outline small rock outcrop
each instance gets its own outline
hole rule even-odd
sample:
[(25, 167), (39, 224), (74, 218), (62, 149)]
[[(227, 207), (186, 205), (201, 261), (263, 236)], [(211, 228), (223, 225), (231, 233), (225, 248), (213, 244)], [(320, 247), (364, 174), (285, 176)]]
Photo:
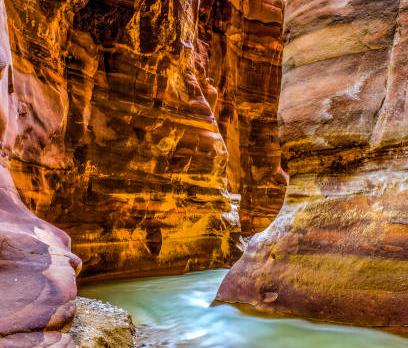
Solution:
[(285, 43), (281, 100), (279, 109), (280, 133), (283, 148), (283, 164), (291, 177), (284, 206), (275, 221), (268, 229), (252, 238), (243, 256), (233, 267), (220, 288), (217, 299), (222, 301), (250, 303), (267, 312), (356, 325), (379, 327), (406, 333), (408, 324), (408, 166), (408, 111), (407, 107), (408, 77), (408, 4), (407, 0), (349, 1), (287, 0), (286, 4), (284, 29)]
[(104, 348), (109, 347), (114, 348), (118, 347), (125, 348), (132, 348), (136, 346), (136, 329), (129, 313), (122, 309), (102, 302), (81, 297), (77, 297), (77, 312), (71, 328), (69, 332), (73, 339), (76, 347), (81, 348)]
[(145, 324), (137, 325), (133, 323), (132, 318), (128, 312), (111, 304), (87, 298), (77, 297), (77, 311), (71, 328), (69, 332), (77, 348), (161, 348), (177, 346), (187, 346), (188, 342), (180, 340), (176, 342), (171, 338), (171, 334), (167, 329)]

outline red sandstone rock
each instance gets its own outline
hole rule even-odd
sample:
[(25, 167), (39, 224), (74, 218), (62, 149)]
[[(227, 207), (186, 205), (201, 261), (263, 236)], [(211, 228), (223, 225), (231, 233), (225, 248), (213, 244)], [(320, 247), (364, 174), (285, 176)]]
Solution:
[(236, 243), (241, 230), (238, 209), (239, 200), (237, 194), (241, 194), (241, 219), (243, 232), (248, 235), (268, 225), (279, 209), (286, 181), (279, 164), (280, 152), (277, 136), (276, 116), (280, 81), (282, 5), (279, 1), (247, 2), (243, 4), (211, 1), (176, 1), (172, 7), (168, 1), (39, 1), (7, 0), (14, 66), (14, 88), (19, 101), (15, 141), (10, 147), (13, 153), (11, 168), (16, 185), (25, 203), (39, 216), (65, 230), (73, 238), (73, 249), (84, 261), (83, 277), (140, 275), (177, 272), (225, 265), (237, 257)]
[[(70, 252), (70, 240), (64, 232), (36, 217), (33, 213), (66, 230), (73, 239), (73, 248), (84, 260), (84, 277), (167, 273), (223, 265), (237, 256), (236, 243), (241, 229), (238, 196), (242, 195), (241, 219), (244, 233), (249, 234), (266, 225), (279, 209), (286, 180), (279, 163), (280, 151), (276, 135), (276, 118), (280, 79), (282, 2), (278, 1), (249, 2), (177, 1), (171, 6), (168, 1), (5, 0), (10, 31), (6, 31), (6, 12), (1, 1), (0, 79), (1, 83), (0, 133), (0, 216), (1, 260), (6, 270), (0, 273), (1, 308), (0, 329), (1, 345), (7, 347), (38, 345), (70, 346), (69, 336), (56, 332), (68, 325), (74, 313), (75, 273), (80, 267), (80, 260)], [(20, 195), (31, 211), (20, 202)]]
[(400, 332), (408, 325), (408, 222), (407, 218), (408, 186), (407, 150), (406, 141), (408, 136), (407, 87), (407, 30), (408, 2), (392, 0), (372, 1), (319, 1), (294, 0), (286, 2), (285, 21), (286, 46), (284, 56), (282, 92), (279, 113), (284, 163), (291, 177), (284, 206), (274, 223), (263, 232), (253, 237), (243, 256), (233, 267), (220, 288), (217, 299), (223, 301), (248, 303), (273, 314), (295, 316), (352, 324), (381, 327)]
[(40, 343), (49, 344), (55, 343), (59, 347), (72, 347), (72, 342), (69, 336), (58, 333), (42, 333), (43, 330), (62, 330), (74, 316), (76, 292), (75, 278), (81, 264), (80, 260), (70, 252), (70, 239), (64, 232), (40, 219), (28, 210), (21, 201), (9, 172), (8, 159), (10, 155), (10, 146), (16, 133), (17, 103), (11, 66), (12, 62), (9, 45), (6, 14), (3, 1), (0, 0), (0, 99), (0, 137), (1, 141), (0, 152), (0, 270), (0, 347), (27, 347), (40, 346)]
[(209, 72), (219, 93), (215, 113), (229, 153), (228, 180), (229, 187), (232, 192), (241, 194), (240, 215), (243, 235), (250, 235), (267, 227), (276, 215), (282, 205), (287, 179), (280, 166), (280, 149), (277, 131), (277, 112), (280, 90), (281, 78), (283, 5), (281, 1), (231, 1), (229, 5), (223, 2), (210, 11), (203, 5), (201, 9), (202, 40), (209, 43)]
[(35, 333), (23, 333), (6, 336), (5, 338), (0, 338), (0, 346), (3, 348), (25, 348), (42, 347), (65, 348), (74, 348), (75, 346), (69, 334), (62, 334), (58, 332), (37, 332)]
[[(11, 220), (6, 233), (22, 233), (14, 242), (25, 247), (20, 257), (8, 250), (9, 277), (26, 273), (24, 280), (33, 284), (20, 294), (23, 308), (38, 297), (29, 316), (23, 309), (14, 322), (7, 317), (2, 331), (8, 334), (28, 330), (59, 329), (73, 317), (74, 270), (80, 262), (69, 253), (69, 240), (62, 231), (38, 219), (21, 204), (9, 172), (10, 170), (20, 196), (33, 212), (64, 229), (72, 236), (74, 249), (84, 260), (83, 277), (165, 273), (222, 265), (236, 256), (235, 244), (241, 231), (237, 195), (241, 194), (242, 231), (247, 234), (267, 225), (280, 207), (286, 180), (279, 163), (280, 150), (276, 134), (276, 113), (280, 86), (282, 1), (230, 2), (43, 1), (6, 0), (13, 66), (7, 42), (0, 53), (0, 68), (4, 84), (4, 115), (1, 118), (2, 151), (6, 156), (2, 164), (3, 195), (1, 197), (5, 218)], [(59, 294), (41, 293), (45, 280)], [(12, 257), (32, 260), (23, 267)], [(5, 300), (4, 308), (16, 299), (14, 294)]]

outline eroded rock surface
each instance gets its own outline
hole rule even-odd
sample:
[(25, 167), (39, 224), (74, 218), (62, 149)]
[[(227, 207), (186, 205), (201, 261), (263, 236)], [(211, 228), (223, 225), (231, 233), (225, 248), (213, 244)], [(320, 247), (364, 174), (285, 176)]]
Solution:
[(75, 310), (76, 287), (75, 278), (82, 262), (70, 252), (70, 239), (64, 232), (40, 219), (27, 209), (21, 201), (10, 174), (9, 155), (17, 133), (17, 115), (18, 103), (14, 89), (14, 82), (8, 34), (6, 13), (3, 0), (0, 0), (0, 159), (0, 311), (0, 346), (6, 348), (10, 347), (29, 348), (36, 346), (74, 347), (70, 336), (57, 331), (65, 329), (73, 317)]
[[(282, 39), (283, 1), (256, 1), (204, 2), (200, 9), (200, 32), (203, 42), (209, 43), (209, 74), (218, 91), (218, 99), (215, 110), (221, 133), (225, 140), (229, 155), (229, 163), (227, 169), (229, 190), (241, 194), (240, 217), (243, 235), (250, 235), (267, 227), (276, 215), (282, 205), (287, 179), (280, 166), (280, 148), (277, 133), (277, 112), (281, 81)], [(213, 6), (212, 10), (208, 9), (209, 3)]]
[(399, 332), (405, 331), (408, 324), (408, 193), (407, 140), (408, 136), (407, 85), (407, 54), (408, 2), (404, 0), (360, 1), (287, 0), (285, 15), (285, 37), (284, 68), (279, 118), (284, 161), (291, 178), (284, 206), (274, 223), (264, 232), (253, 237), (243, 256), (227, 276), (218, 293), (217, 300), (249, 303), (272, 313), (386, 328)]
[[(178, 272), (224, 265), (239, 255), (235, 246), (242, 229), (247, 235), (268, 225), (279, 209), (283, 196), (285, 177), (279, 166), (280, 151), (276, 135), (276, 118), (280, 79), (282, 2), (274, 0), (249, 2), (225, 1), (131, 1), (89, 0), (39, 1), (7, 0), (14, 66), (14, 89), (19, 99), (17, 137), (13, 147), (12, 174), (24, 202), (39, 216), (68, 232), (73, 241), (73, 249), (84, 262), (83, 278)], [(238, 211), (239, 203), (241, 194), (241, 220)]]
[(30, 345), (71, 346), (70, 336), (57, 331), (66, 331), (75, 311), (75, 273), (80, 269), (80, 260), (70, 252), (70, 238), (58, 228), (37, 218), (34, 214), (67, 231), (73, 240), (73, 249), (84, 261), (83, 278), (170, 273), (223, 265), (237, 257), (236, 243), (241, 232), (249, 234), (268, 223), (281, 205), (286, 178), (279, 165), (280, 150), (276, 136), (276, 118), (280, 79), (282, 2), (273, 0), (252, 2), (203, 1), (19, 0), (1, 0), (0, 82), (1, 86), (0, 130), (0, 211), (1, 263), (5, 266), (1, 273), (0, 325), (1, 345), (8, 347)]
[(165, 348), (179, 346), (188, 346), (188, 342), (182, 341), (180, 337), (176, 344), (170, 340), (171, 335), (166, 328), (160, 328), (145, 324), (135, 324), (131, 316), (128, 312), (109, 303), (105, 303), (101, 301), (82, 297), (77, 297), (77, 311), (71, 328), (69, 332), (70, 333), (77, 348), (115, 348), (119, 347), (140, 348)]
[(69, 332), (75, 342), (75, 346), (79, 348), (93, 348), (108, 347), (117, 348), (115, 347), (131, 348), (136, 346), (136, 328), (129, 313), (122, 309), (103, 302), (86, 298), (77, 297), (77, 311), (71, 328)]

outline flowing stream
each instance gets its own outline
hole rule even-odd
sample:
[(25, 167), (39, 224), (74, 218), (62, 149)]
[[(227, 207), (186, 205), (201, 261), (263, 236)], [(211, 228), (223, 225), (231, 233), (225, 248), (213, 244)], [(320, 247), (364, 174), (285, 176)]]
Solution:
[(136, 324), (146, 324), (162, 330), (166, 334), (161, 339), (170, 347), (258, 348), (404, 348), (408, 348), (408, 340), (378, 331), (349, 327), (315, 324), (301, 320), (266, 319), (247, 315), (229, 305), (209, 307), (227, 270), (213, 270), (177, 276), (171, 276), (99, 283), (85, 286), (80, 291), (81, 296), (98, 299), (124, 308), (130, 312)]

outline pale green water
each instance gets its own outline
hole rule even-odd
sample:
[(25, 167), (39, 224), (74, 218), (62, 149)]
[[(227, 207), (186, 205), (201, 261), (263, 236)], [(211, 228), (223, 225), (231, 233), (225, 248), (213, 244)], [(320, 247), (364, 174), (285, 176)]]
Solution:
[(103, 300), (124, 308), (130, 312), (136, 324), (148, 324), (165, 329), (169, 336), (165, 338), (171, 347), (177, 347), (179, 342), (184, 342), (181, 347), (201, 347), (234, 348), (246, 347), (255, 348), (398, 348), (408, 348), (408, 340), (381, 332), (357, 328), (313, 324), (302, 320), (280, 320), (258, 318), (243, 314), (233, 307), (228, 305), (209, 307), (227, 270), (215, 270), (176, 276), (149, 278), (123, 281), (107, 282), (84, 287), (80, 292), (81, 296)]

